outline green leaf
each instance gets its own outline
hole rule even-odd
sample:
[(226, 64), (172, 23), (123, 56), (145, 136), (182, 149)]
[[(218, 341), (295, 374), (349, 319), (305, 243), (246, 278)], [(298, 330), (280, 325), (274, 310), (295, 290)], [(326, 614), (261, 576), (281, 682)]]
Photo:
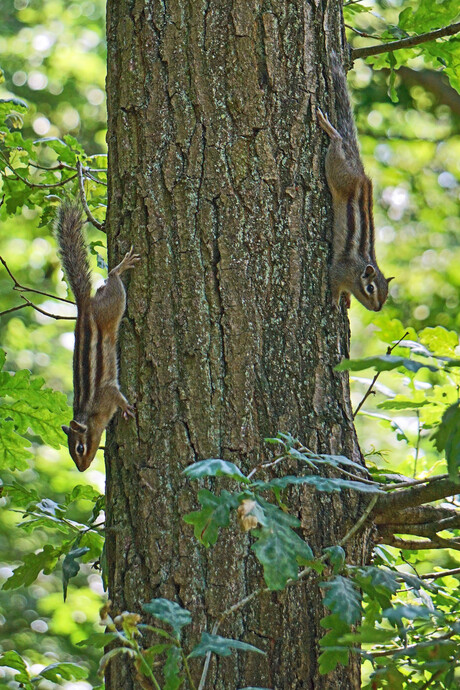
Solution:
[(16, 506), (25, 507), (31, 503), (38, 503), (40, 499), (35, 489), (32, 489), (18, 482), (14, 482), (11, 484), (4, 484), (4, 491), (12, 500)]
[(214, 494), (206, 489), (201, 489), (198, 493), (198, 499), (202, 506), (201, 510), (192, 512), (185, 515), (183, 519), (186, 523), (194, 525), (194, 536), (206, 547), (216, 543), (218, 536), (219, 528), (228, 526), (229, 522), (229, 515), (231, 508), (236, 509), (239, 504), (238, 496), (230, 493), (224, 490), (218, 496)]
[(380, 372), (387, 371), (402, 367), (414, 373), (418, 372), (422, 368), (426, 368), (433, 372), (438, 371), (438, 367), (429, 364), (417, 362), (417, 361), (402, 357), (393, 355), (381, 355), (359, 359), (343, 359), (334, 369), (340, 371), (350, 370), (353, 371), (360, 371), (373, 368)]
[(449, 331), (441, 326), (424, 328), (418, 335), (420, 342), (428, 348), (429, 350), (437, 355), (453, 357), (455, 356), (455, 349), (459, 344), (459, 339), (458, 334), (454, 331)]
[(28, 554), (23, 557), (23, 564), (15, 569), (12, 576), (5, 581), (2, 588), (4, 590), (8, 590), (17, 588), (21, 586), (28, 586), (34, 582), (42, 570), (47, 574), (53, 571), (57, 564), (62, 553), (64, 546), (56, 548), (48, 544), (44, 546), (43, 550), (36, 554), (32, 553)]
[(66, 662), (60, 662), (48, 666), (41, 670), (39, 676), (51, 681), (58, 683), (61, 679), (66, 680), (78, 680), (86, 678), (88, 675), (87, 669), (74, 663)]
[(432, 610), (425, 606), (419, 606), (407, 604), (408, 605), (399, 605), (385, 610), (381, 613), (388, 619), (388, 621), (401, 627), (403, 617), (409, 620), (422, 619), (428, 619), (435, 614), (436, 616), (443, 615), (438, 611)]
[(226, 476), (240, 482), (247, 483), (250, 481), (239, 469), (234, 463), (218, 459), (209, 459), (194, 463), (183, 470), (184, 475), (191, 479), (197, 479), (209, 476)]
[(95, 501), (101, 496), (100, 492), (95, 489), (89, 485), (79, 485), (74, 486), (72, 490), (69, 494), (66, 494), (66, 503), (70, 503), (76, 500), (83, 500)]
[(77, 575), (80, 569), (80, 565), (76, 559), (80, 558), (89, 551), (89, 547), (80, 547), (72, 550), (66, 555), (63, 561), (62, 570), (64, 600), (66, 600), (68, 583), (71, 578)]
[(179, 675), (181, 671), (181, 654), (180, 649), (175, 646), (171, 646), (168, 651), (165, 663), (163, 668), (165, 684), (164, 685), (164, 690), (177, 690), (183, 682)]
[(260, 654), (264, 654), (266, 653), (250, 644), (216, 635), (210, 634), (206, 632), (202, 632), (200, 643), (194, 647), (188, 658), (204, 656), (209, 652), (214, 653), (220, 656), (230, 656), (233, 649), (256, 652)]
[(308, 484), (315, 487), (318, 491), (331, 492), (338, 492), (344, 489), (351, 489), (357, 491), (368, 493), (380, 493), (382, 492), (377, 483), (372, 484), (338, 478), (329, 478), (316, 475), (300, 476), (289, 475), (274, 479), (267, 482), (256, 481), (251, 486), (260, 490), (272, 489), (276, 488), (283, 489), (290, 485)]
[(31, 454), (27, 449), (31, 445), (29, 441), (16, 433), (13, 421), (7, 421), (5, 422), (0, 422), (0, 468), (13, 470), (14, 469), (22, 471), (28, 468), (27, 459), (32, 458)]
[(298, 565), (304, 565), (313, 560), (313, 554), (308, 544), (291, 529), (300, 525), (299, 520), (293, 516), (285, 513), (275, 506), (258, 497), (257, 501), (262, 510), (263, 523), (260, 529), (254, 530), (253, 534), (257, 540), (251, 547), (264, 569), (264, 578), (268, 587), (273, 590), (282, 590), (289, 579), (297, 580), (298, 574)]
[(358, 578), (368, 579), (374, 588), (382, 588), (393, 594), (397, 592), (400, 588), (400, 584), (397, 579), (402, 575), (398, 572), (392, 572), (392, 571), (382, 567), (370, 566), (361, 566), (353, 569), (354, 573), (357, 578), (359, 583), (362, 581)]
[(456, 482), (460, 481), (459, 473), (460, 459), (460, 406), (458, 402), (448, 408), (444, 414), (437, 430), (432, 436), (435, 446), (439, 452), (445, 450), (446, 459), (450, 479)]
[(18, 683), (25, 683), (30, 680), (30, 676), (25, 662), (21, 656), (14, 650), (11, 650), (6, 652), (1, 653), (0, 658), (0, 666), (5, 666), (13, 669), (18, 671), (19, 673), (15, 675), (14, 680)]
[(323, 651), (319, 657), (319, 672), (323, 675), (335, 669), (339, 663), (346, 667), (348, 663), (349, 653), (348, 648), (338, 644), (339, 637), (349, 632), (349, 626), (334, 613), (321, 619), (320, 624), (322, 627), (328, 629), (328, 632), (320, 639), (319, 644)]
[(104, 654), (100, 661), (98, 671), (99, 676), (103, 674), (107, 665), (112, 658), (121, 654), (127, 654), (129, 657), (134, 658), (136, 653), (133, 649), (126, 647), (117, 647)]
[(176, 637), (180, 636), (181, 628), (191, 623), (192, 618), (190, 612), (176, 603), (164, 598), (156, 598), (158, 599), (153, 599), (148, 603), (142, 605), (142, 609), (147, 613), (167, 623), (172, 627)]
[(102, 648), (106, 646), (119, 637), (116, 633), (106, 632), (94, 632), (87, 638), (76, 643), (76, 646), (81, 646), (79, 647), (87, 646), (91, 647)]
[(27, 434), (29, 427), (42, 438), (44, 442), (58, 449), (62, 443), (61, 425), (68, 419), (70, 412), (64, 394), (43, 387), (44, 379), (40, 377), (31, 377), (29, 370), (22, 370), (12, 374), (4, 371), (0, 373), (0, 398), (5, 399), (0, 402), (0, 419), (9, 419), (2, 426), (0, 446), (0, 464), (18, 469), (24, 469), (28, 466), (23, 461), (29, 454), (24, 454), (24, 440), (18, 441), (15, 434)]
[(360, 594), (350, 580), (338, 575), (330, 581), (320, 583), (320, 587), (327, 590), (324, 600), (325, 605), (342, 620), (348, 624), (354, 624), (361, 618), (362, 610)]
[(340, 546), (332, 546), (323, 549), (323, 552), (327, 554), (330, 562), (333, 566), (333, 573), (336, 574), (341, 571), (345, 563), (346, 555), (344, 549)]

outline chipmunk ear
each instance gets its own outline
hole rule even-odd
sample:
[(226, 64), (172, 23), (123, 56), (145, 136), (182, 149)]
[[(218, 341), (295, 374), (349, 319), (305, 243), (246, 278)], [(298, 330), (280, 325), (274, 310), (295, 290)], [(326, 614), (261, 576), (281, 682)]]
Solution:
[(394, 275), (393, 277), (389, 277), (387, 280), (387, 284), (395, 278)]
[(70, 429), (69, 426), (63, 425), (61, 427), (64, 433), (65, 433), (68, 437), (70, 433)]
[(369, 277), (370, 276), (375, 275), (376, 272), (374, 266), (368, 264), (365, 269), (364, 274), (365, 277)]
[(77, 421), (73, 420), (70, 423), (70, 428), (74, 431), (83, 433), (87, 431), (87, 426), (79, 423)]

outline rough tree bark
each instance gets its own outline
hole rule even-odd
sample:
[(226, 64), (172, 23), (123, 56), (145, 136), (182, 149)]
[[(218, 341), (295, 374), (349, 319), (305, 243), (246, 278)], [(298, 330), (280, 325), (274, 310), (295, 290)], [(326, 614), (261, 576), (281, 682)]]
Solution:
[[(109, 429), (107, 448), (107, 551), (110, 595), (114, 611), (140, 611), (141, 603), (162, 595), (193, 611), (192, 642), (223, 611), (262, 584), (261, 569), (250, 552), (251, 537), (232, 526), (208, 552), (197, 543), (181, 516), (197, 508), (196, 489), (180, 472), (191, 462), (217, 456), (234, 462), (245, 471), (269, 456), (263, 438), (287, 430), (316, 452), (341, 453), (358, 462), (362, 461), (352, 421), (347, 375), (334, 372), (333, 368), (348, 351), (349, 335), (346, 313), (332, 309), (328, 283), (332, 214), (324, 173), (325, 136), (311, 117), (316, 102), (327, 112), (334, 111), (327, 55), (332, 48), (340, 54), (343, 32), (340, 0), (267, 0), (164, 0), (108, 0), (109, 204), (107, 226), (111, 266), (133, 243), (143, 260), (128, 279), (128, 305), (121, 336), (121, 381), (124, 392), (137, 407), (136, 423), (128, 425), (118, 418)], [(275, 688), (360, 688), (359, 659), (323, 678), (318, 671), (318, 642), (324, 632), (318, 623), (326, 613), (315, 575), (281, 593), (259, 597), (224, 624), (218, 633), (252, 643), (268, 652), (266, 657), (248, 654), (212, 660), (206, 687), (231, 690), (251, 685)], [(303, 533), (316, 554), (339, 541), (363, 511), (370, 498), (347, 495), (316, 495), (306, 489), (290, 495), (292, 511), (302, 519)], [(124, 659), (110, 664), (107, 680), (109, 690), (137, 688), (132, 669)], [(361, 564), (369, 556), (369, 539), (362, 532), (347, 544), (348, 561)], [(193, 660), (192, 672), (198, 684), (202, 661)]]

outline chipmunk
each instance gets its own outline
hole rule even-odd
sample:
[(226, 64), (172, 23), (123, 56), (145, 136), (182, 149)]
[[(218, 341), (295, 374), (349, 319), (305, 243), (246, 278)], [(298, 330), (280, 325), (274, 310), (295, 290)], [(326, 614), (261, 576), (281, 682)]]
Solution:
[(110, 271), (106, 282), (91, 298), (91, 284), (89, 262), (82, 229), (83, 225), (82, 212), (78, 204), (66, 202), (59, 207), (56, 230), (64, 272), (75, 297), (78, 311), (75, 332), (75, 343), (73, 361), (73, 381), (74, 389), (73, 418), (69, 426), (61, 426), (67, 436), (69, 451), (79, 471), (84, 471), (89, 467), (98, 449), (102, 434), (119, 406), (122, 410), (124, 418), (133, 417), (133, 408), (119, 390), (116, 349), (118, 328), (126, 306), (126, 294), (120, 276), (124, 271), (134, 268), (140, 257), (130, 250), (118, 266)]
[(373, 214), (372, 182), (366, 175), (360, 158), (346, 82), (345, 72), (336, 55), (331, 54), (332, 73), (339, 132), (321, 111), (317, 108), (317, 122), (330, 138), (330, 144), (327, 151), (325, 164), (328, 186), (333, 198), (334, 225), (332, 265), (330, 271), (332, 292), (334, 304), (339, 305), (341, 293), (344, 293), (347, 307), (350, 307), (350, 292), (369, 310), (380, 311), (388, 295), (388, 284), (394, 277), (385, 278), (378, 266), (375, 254), (375, 234)]

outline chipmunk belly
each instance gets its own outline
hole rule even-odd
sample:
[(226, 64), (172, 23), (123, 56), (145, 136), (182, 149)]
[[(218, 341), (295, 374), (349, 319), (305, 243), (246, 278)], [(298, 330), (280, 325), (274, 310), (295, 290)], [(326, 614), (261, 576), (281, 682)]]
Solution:
[(99, 336), (97, 346), (97, 357), (98, 361), (97, 372), (97, 385), (99, 389), (108, 385), (118, 385), (118, 368), (116, 348), (116, 342), (111, 334), (104, 334), (102, 330), (98, 327), (98, 332)]

